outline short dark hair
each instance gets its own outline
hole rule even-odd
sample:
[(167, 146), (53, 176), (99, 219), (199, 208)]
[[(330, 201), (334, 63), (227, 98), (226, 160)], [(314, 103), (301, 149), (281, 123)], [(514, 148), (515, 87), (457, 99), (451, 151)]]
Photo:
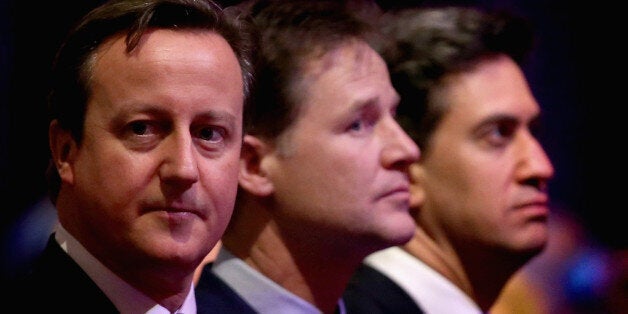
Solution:
[(250, 18), (258, 34), (259, 58), (256, 88), (252, 97), (255, 104), (247, 124), (247, 133), (273, 140), (281, 134), (294, 120), (298, 113), (300, 98), (298, 87), (303, 71), (303, 67), (308, 61), (317, 59), (338, 46), (357, 39), (362, 40), (372, 45), (376, 45), (379, 38), (373, 25), (367, 22), (363, 16), (371, 10), (375, 12), (377, 8), (372, 1), (325, 1), (298, 0), (292, 1), (254, 0), (241, 3), (240, 7)]
[(429, 138), (447, 108), (446, 103), (442, 105), (430, 98), (430, 94), (446, 75), (468, 71), (484, 59), (505, 54), (521, 65), (534, 46), (534, 41), (532, 25), (524, 18), (505, 11), (488, 11), (477, 7), (455, 6), (436, 6), (420, 8), (413, 7), (391, 11), (382, 19), (382, 31), (395, 44), (387, 47), (381, 52), (389, 67), (392, 82), (401, 97), (397, 115), (399, 122), (406, 131), (423, 150), (427, 149)]

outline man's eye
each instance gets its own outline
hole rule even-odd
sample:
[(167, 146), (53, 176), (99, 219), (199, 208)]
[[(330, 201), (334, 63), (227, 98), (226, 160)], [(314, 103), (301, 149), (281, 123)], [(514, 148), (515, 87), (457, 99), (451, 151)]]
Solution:
[(357, 121), (352, 122), (348, 128), (349, 130), (354, 131), (360, 131), (363, 127), (363, 122), (361, 120), (357, 120)]
[(210, 127), (206, 127), (199, 130), (197, 135), (200, 139), (211, 142), (219, 142), (223, 140), (224, 136), (224, 132), (216, 128)]
[(496, 146), (500, 146), (504, 145), (510, 141), (514, 134), (516, 125), (510, 124), (497, 124), (490, 128), (488, 133), (487, 139), (491, 145)]
[(502, 137), (507, 138), (511, 138), (515, 132), (516, 125), (508, 124), (506, 125), (501, 125), (498, 129), (498, 131)]
[(133, 133), (137, 135), (144, 135), (146, 134), (148, 129), (148, 125), (144, 122), (138, 121), (130, 124), (130, 128)]

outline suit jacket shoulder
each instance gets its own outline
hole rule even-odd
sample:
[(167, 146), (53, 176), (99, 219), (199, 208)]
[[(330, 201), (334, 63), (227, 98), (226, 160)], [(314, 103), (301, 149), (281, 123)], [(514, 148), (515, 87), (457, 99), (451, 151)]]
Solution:
[(197, 306), (197, 314), (212, 313), (236, 313), (240, 314), (257, 313), (253, 308), (222, 280), (214, 274), (211, 270), (212, 263), (208, 263), (203, 269), (199, 280), (195, 289), (195, 295)]
[(84, 271), (80, 267), (59, 245), (52, 234), (49, 238), (46, 247), (34, 264), (31, 270), (22, 278), (17, 280), (14, 293), (23, 300), (30, 300), (17, 305), (19, 310), (30, 313), (44, 312), (83, 313), (87, 310), (91, 313), (119, 313), (114, 305)]
[(348, 314), (368, 313), (369, 314), (392, 314), (401, 313), (408, 314), (412, 313), (416, 314), (420, 314), (424, 313), (418, 304), (398, 285), (386, 276), (375, 269), (363, 263), (357, 270), (351, 279), (343, 296), (346, 308)]

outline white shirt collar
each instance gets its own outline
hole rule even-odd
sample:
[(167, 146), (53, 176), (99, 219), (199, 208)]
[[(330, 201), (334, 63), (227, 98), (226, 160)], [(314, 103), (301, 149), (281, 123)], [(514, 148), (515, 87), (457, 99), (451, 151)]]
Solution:
[[(301, 314), (319, 314), (322, 312), (313, 305), (297, 296), (279, 285), (248, 265), (240, 259), (232, 255), (229, 251), (222, 247), (211, 269), (213, 273), (229, 285), (241, 297), (259, 313), (288, 314), (300, 313)], [(346, 314), (344, 303), (340, 298), (338, 305), (339, 310), (341, 314)]]
[[(84, 248), (68, 231), (58, 224), (56, 228), (56, 233), (55, 238), (62, 248), (87, 274), (105, 294), (122, 314), (135, 314), (139, 313), (156, 314), (172, 314), (168, 310), (129, 284), (109, 269)], [(182, 306), (175, 312), (182, 314), (196, 314), (196, 303), (194, 293), (194, 289), (193, 284)]]
[(411, 255), (399, 247), (392, 247), (377, 252), (370, 255), (365, 259), (365, 263), (379, 271), (385, 275), (398, 285), (411, 296), (414, 301), (423, 309), (426, 314), (441, 313), (474, 314), (483, 313), (477, 304), (461, 290), (439, 273), (434, 270), (417, 258)]

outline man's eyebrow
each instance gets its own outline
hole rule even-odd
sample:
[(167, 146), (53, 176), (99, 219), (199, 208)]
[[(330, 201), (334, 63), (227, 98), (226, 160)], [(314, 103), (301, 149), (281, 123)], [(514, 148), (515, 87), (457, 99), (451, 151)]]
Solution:
[[(365, 97), (354, 99), (349, 106), (351, 111), (360, 111), (365, 109), (368, 107), (373, 107), (379, 105), (383, 101), (382, 97), (378, 95), (373, 96)], [(400, 96), (397, 93), (392, 100), (394, 104), (394, 108), (398, 107), (400, 100)]]
[(222, 110), (215, 110), (211, 109), (213, 110), (208, 110), (200, 114), (200, 116), (207, 117), (212, 119), (225, 120), (235, 120), (236, 118), (234, 115), (226, 111)]
[(213, 110), (208, 110), (198, 115), (194, 120), (203, 120), (221, 122), (227, 125), (228, 128), (234, 128), (236, 125), (237, 119), (236, 115), (224, 110), (215, 110), (211, 109)]

